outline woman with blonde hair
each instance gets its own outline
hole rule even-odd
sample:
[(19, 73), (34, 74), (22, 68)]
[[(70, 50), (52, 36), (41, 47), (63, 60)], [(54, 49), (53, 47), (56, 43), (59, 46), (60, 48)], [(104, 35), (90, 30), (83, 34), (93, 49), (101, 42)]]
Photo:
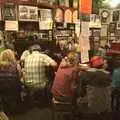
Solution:
[(55, 100), (59, 101), (68, 102), (72, 102), (74, 101), (76, 86), (78, 78), (78, 76), (76, 66), (77, 66), (79, 62), (77, 56), (75, 52), (70, 52), (62, 61), (60, 64), (60, 65), (55, 75), (55, 76), (51, 92), (52, 92), (52, 94)]
[(12, 50), (8, 49), (7, 49), (2, 52), (1, 51), (0, 58), (0, 96), (2, 100), (3, 107), (2, 109), (6, 112), (10, 112), (15, 111), (18, 105), (19, 103), (20, 105), (21, 100), (21, 96), (22, 84), (20, 80), (21, 76), (21, 71), (20, 67), (17, 62), (15, 58), (15, 54)]
[(15, 53), (11, 50), (9, 49), (4, 50), (2, 53), (1, 51), (0, 58), (0, 71), (8, 72), (12, 73), (16, 73), (17, 71), (21, 76), (21, 70), (20, 66), (17, 62), (15, 57)]

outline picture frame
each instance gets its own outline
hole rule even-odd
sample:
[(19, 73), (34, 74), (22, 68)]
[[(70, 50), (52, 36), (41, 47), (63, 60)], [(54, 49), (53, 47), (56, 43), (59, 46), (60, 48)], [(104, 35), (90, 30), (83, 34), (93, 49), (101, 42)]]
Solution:
[(43, 8), (39, 9), (39, 17), (40, 21), (47, 21), (52, 19), (52, 9), (41, 9)]
[(120, 30), (120, 22), (117, 22), (116, 27), (117, 30)]
[(55, 11), (55, 18), (54, 18), (56, 22), (63, 22), (64, 20), (64, 12), (61, 8), (57, 8)]
[(38, 19), (38, 8), (33, 6), (19, 5), (19, 21), (34, 21), (35, 22), (36, 21), (37, 23)]
[(14, 21), (17, 20), (17, 6), (14, 4), (5, 4), (4, 7), (4, 12), (3, 10), (4, 16), (4, 20), (10, 20)]

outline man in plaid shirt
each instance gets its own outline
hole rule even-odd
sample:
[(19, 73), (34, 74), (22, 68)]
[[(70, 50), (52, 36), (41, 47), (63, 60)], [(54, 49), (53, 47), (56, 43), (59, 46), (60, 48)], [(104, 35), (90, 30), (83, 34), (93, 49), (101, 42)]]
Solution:
[(46, 66), (50, 66), (55, 67), (57, 66), (57, 63), (51, 58), (45, 54), (41, 53), (40, 50), (40, 46), (37, 44), (36, 44), (31, 47), (32, 53), (25, 58), (25, 83), (28, 87), (29, 88), (39, 89), (40, 88), (45, 88), (46, 85), (48, 81), (48, 77), (46, 75)]

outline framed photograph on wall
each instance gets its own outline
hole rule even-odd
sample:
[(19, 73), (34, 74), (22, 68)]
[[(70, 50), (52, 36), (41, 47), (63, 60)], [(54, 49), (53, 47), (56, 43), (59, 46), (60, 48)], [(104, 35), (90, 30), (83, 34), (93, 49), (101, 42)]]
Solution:
[(116, 29), (119, 30), (120, 30), (120, 22), (117, 22)]
[(38, 21), (38, 11), (37, 7), (31, 6), (19, 5), (19, 21)]
[(72, 15), (73, 15), (71, 10), (70, 9), (66, 9), (68, 10), (65, 10), (64, 17), (64, 22), (67, 23), (72, 23), (72, 17), (73, 19)]
[(74, 11), (73, 12), (72, 18), (73, 20), (72, 21), (74, 22), (72, 23), (77, 23), (78, 19), (78, 11), (76, 10)]
[(116, 23), (110, 23), (109, 26), (109, 30), (107, 30), (111, 33), (115, 33), (116, 27)]
[(17, 20), (17, 6), (14, 4), (5, 4), (4, 7), (4, 20), (14, 20), (12, 21)]
[(64, 20), (64, 11), (62, 9), (58, 8), (55, 10), (55, 21), (58, 22), (63, 22)]
[(52, 9), (39, 9), (39, 17), (40, 21), (45, 21), (52, 20)]

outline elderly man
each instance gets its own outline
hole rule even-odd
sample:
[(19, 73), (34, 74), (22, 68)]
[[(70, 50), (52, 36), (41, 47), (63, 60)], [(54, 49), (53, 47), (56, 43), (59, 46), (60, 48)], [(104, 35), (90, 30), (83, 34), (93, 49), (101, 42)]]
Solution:
[[(46, 67), (50, 66), (55, 67), (57, 66), (57, 63), (51, 58), (45, 54), (41, 53), (40, 50), (40, 46), (38, 44), (34, 44), (31, 48), (32, 53), (25, 58), (25, 65), (24, 63), (25, 69), (25, 83), (28, 88), (29, 88), (30, 92), (36, 94), (35, 96), (37, 97), (40, 96), (40, 93), (43, 94), (45, 89), (48, 82), (48, 77), (46, 75)], [(42, 95), (41, 99), (43, 97)]]

